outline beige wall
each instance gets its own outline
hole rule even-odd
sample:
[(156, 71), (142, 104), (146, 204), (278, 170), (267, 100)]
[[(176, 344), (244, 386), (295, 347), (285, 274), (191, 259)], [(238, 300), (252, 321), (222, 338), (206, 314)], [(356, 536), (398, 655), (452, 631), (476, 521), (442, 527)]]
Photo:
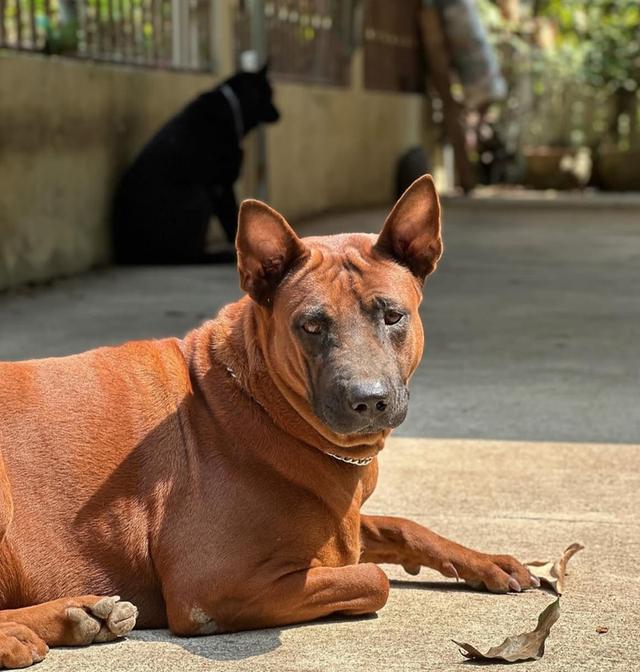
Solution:
[(277, 102), (283, 113), (281, 123), (268, 129), (269, 198), (274, 206), (293, 219), (320, 211), (387, 203), (393, 199), (395, 163), (402, 152), (423, 140), (424, 103), (422, 96), (371, 92), (359, 90), (347, 91), (334, 88), (287, 84), (276, 88)]
[(108, 215), (109, 201), (116, 177), (122, 166), (150, 134), (193, 95), (213, 82), (212, 77), (119, 67), (0, 51), (0, 287), (79, 272), (108, 259)]
[[(213, 85), (214, 76), (139, 69), (0, 51), (0, 288), (79, 272), (109, 260), (108, 215), (110, 197), (118, 173), (155, 129), (198, 92)], [(352, 90), (280, 83), (276, 88), (277, 102), (283, 114), (282, 122), (268, 131), (270, 201), (291, 219), (327, 209), (347, 208), (384, 202), (391, 199), (394, 163), (402, 151), (423, 139), (424, 104), (420, 96), (363, 92), (357, 84)]]

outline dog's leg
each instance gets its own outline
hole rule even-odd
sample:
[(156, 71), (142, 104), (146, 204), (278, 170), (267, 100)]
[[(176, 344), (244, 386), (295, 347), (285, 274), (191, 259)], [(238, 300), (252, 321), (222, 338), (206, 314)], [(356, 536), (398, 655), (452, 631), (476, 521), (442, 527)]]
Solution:
[(179, 601), (180, 607), (174, 607), (167, 601), (170, 630), (175, 634), (188, 636), (219, 633), (280, 626), (309, 621), (335, 614), (353, 616), (373, 613), (385, 606), (389, 591), (389, 581), (383, 571), (375, 564), (360, 564), (334, 568), (318, 567), (289, 574), (255, 590), (254, 594), (243, 600), (235, 600), (230, 604), (213, 605), (208, 608), (205, 601), (197, 600), (186, 605), (184, 599)]
[(519, 561), (508, 555), (492, 555), (475, 551), (449, 540), (414, 522), (403, 518), (362, 515), (361, 520), (361, 534), (363, 550), (361, 562), (401, 564), (409, 574), (417, 574), (422, 566), (434, 569), (446, 576), (462, 579), (474, 587), (487, 589), (494, 592), (520, 591), (540, 584)]
[[(110, 641), (125, 635), (133, 629), (137, 615), (137, 608), (129, 602), (121, 602), (118, 597), (81, 596), (73, 598), (64, 598), (29, 607), (0, 611), (0, 635), (4, 632), (3, 628), (17, 624), (31, 631), (36, 637), (36, 641), (43, 640), (48, 646), (64, 646), (85, 645), (95, 642)], [(0, 655), (3, 648), (0, 644)]]

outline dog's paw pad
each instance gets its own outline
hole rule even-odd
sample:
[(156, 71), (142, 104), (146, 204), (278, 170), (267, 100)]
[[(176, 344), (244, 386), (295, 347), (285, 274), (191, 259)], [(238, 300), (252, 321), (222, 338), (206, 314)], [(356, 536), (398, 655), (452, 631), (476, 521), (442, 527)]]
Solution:
[(69, 607), (66, 611), (66, 615), (71, 624), (73, 641), (77, 644), (87, 644), (91, 643), (100, 631), (101, 627), (101, 623), (95, 618), (88, 614), (85, 609), (78, 607)]
[(121, 602), (119, 596), (103, 597), (95, 604), (90, 609), (93, 615), (103, 621), (94, 641), (109, 641), (126, 635), (134, 628), (138, 614), (137, 608), (131, 602)]
[(103, 597), (90, 606), (71, 606), (66, 609), (66, 615), (71, 627), (71, 637), (72, 643), (80, 645), (96, 642), (105, 642), (114, 640), (127, 634), (134, 628), (138, 614), (137, 608), (129, 602), (121, 602), (119, 596)]
[(110, 631), (118, 637), (122, 637), (128, 633), (134, 628), (138, 614), (137, 608), (131, 602), (117, 602), (107, 619), (107, 625)]
[(90, 608), (91, 613), (95, 616), (103, 620), (107, 619), (120, 599), (120, 595), (103, 597)]

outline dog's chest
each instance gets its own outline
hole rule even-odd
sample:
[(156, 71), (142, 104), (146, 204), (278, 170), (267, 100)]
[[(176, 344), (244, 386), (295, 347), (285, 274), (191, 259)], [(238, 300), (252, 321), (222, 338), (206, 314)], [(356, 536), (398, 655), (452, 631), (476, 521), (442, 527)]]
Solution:
[[(224, 548), (223, 563), (230, 557), (244, 565), (247, 572), (252, 573), (268, 565), (276, 572), (304, 569), (314, 566), (342, 566), (357, 563), (360, 556), (360, 510), (363, 486), (358, 485), (355, 489), (337, 488), (310, 487), (306, 484), (294, 483), (263, 464), (249, 469), (236, 469), (218, 481), (215, 488), (209, 487), (201, 491), (206, 500), (196, 507), (191, 507), (190, 520), (194, 522), (193, 509), (204, 512), (201, 524), (207, 531), (199, 537), (211, 545), (208, 566), (214, 557), (220, 557), (220, 548)], [(228, 556), (228, 551), (237, 546), (237, 551)]]
[(316, 562), (318, 566), (331, 566), (335, 567), (356, 564), (359, 560), (361, 552), (360, 535), (360, 519), (359, 512), (354, 511), (346, 514), (341, 518), (333, 521), (333, 530), (319, 547), (311, 563), (312, 567)]

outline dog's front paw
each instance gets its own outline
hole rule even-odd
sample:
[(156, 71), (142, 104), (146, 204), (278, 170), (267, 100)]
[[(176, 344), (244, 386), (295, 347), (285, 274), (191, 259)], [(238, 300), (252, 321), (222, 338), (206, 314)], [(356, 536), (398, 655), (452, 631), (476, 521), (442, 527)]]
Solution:
[(74, 604), (66, 609), (66, 616), (70, 624), (71, 635), (73, 644), (88, 644), (94, 642), (105, 642), (114, 640), (127, 634), (134, 628), (138, 612), (137, 608), (129, 602), (121, 602), (119, 596), (93, 598), (74, 600), (78, 604)]
[(443, 574), (462, 579), (470, 586), (477, 589), (485, 589), (494, 593), (519, 592), (531, 588), (539, 587), (540, 583), (518, 560), (508, 555), (492, 555), (466, 549), (461, 556), (450, 560), (443, 565)]
[(8, 669), (24, 668), (43, 660), (48, 653), (49, 647), (38, 635), (29, 628), (21, 624), (10, 622), (0, 623), (0, 667)]

